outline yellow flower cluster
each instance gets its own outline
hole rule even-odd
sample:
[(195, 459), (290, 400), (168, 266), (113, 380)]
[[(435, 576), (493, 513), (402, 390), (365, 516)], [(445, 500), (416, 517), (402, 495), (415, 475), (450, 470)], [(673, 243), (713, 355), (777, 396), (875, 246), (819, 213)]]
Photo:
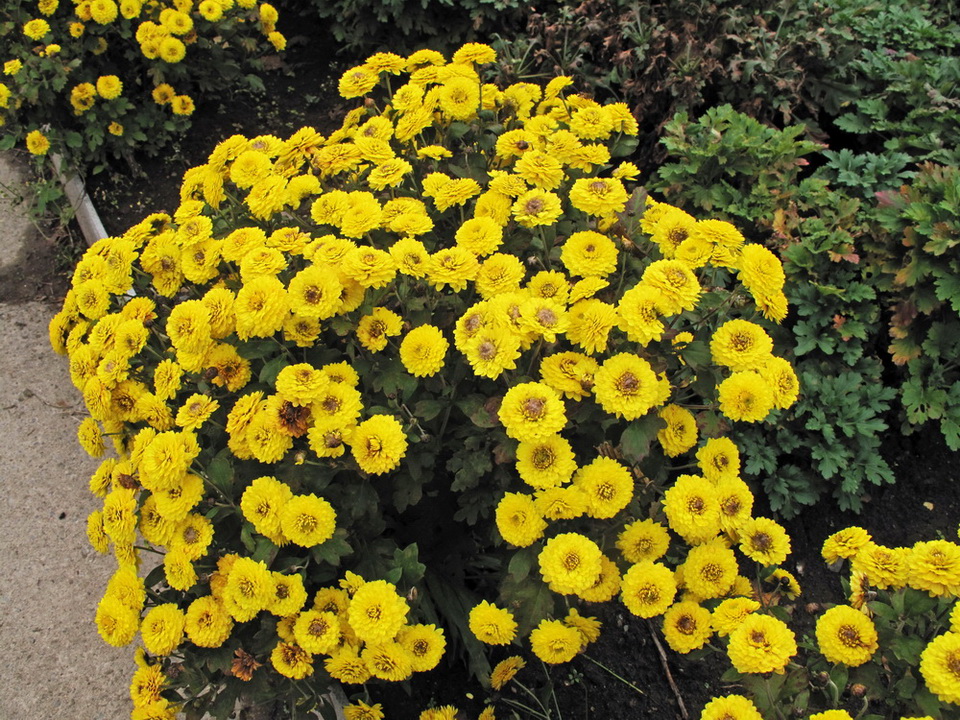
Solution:
[[(306, 678), (319, 654), (329, 675), (348, 683), (401, 679), (436, 664), (443, 649), (443, 633), (432, 626), (406, 625), (407, 603), (388, 582), (348, 575), (343, 591), (322, 587), (308, 609), (309, 578), (296, 571), (270, 569), (270, 548), (303, 547), (319, 558), (354, 515), (324, 485), (312, 493), (298, 466), (357, 477), (400, 475), (414, 442), (426, 440), (419, 416), (390, 387), (418, 387), (440, 399), (448, 386), (470, 381), (489, 401), (476, 411), (447, 407), (440, 433), (460, 410), (504, 431), (523, 491), (502, 493), (493, 512), (499, 536), (509, 545), (532, 548), (540, 577), (552, 592), (598, 603), (617, 597), (638, 617), (663, 616), (667, 642), (684, 653), (703, 646), (715, 631), (709, 605), (753, 597), (734, 548), (763, 567), (779, 565), (790, 551), (789, 537), (774, 521), (752, 517), (753, 497), (741, 478), (737, 446), (724, 436), (702, 439), (688, 400), (691, 371), (682, 353), (692, 346), (732, 373), (720, 386), (713, 410), (735, 420), (756, 421), (796, 400), (796, 376), (758, 323), (735, 318), (712, 330), (693, 311), (734, 272), (749, 280), (759, 313), (776, 294), (735, 227), (719, 221), (687, 222), (670, 206), (649, 200), (639, 224), (628, 219), (636, 167), (611, 165), (611, 145), (638, 132), (627, 108), (564, 95), (565, 77), (543, 88), (522, 82), (503, 89), (483, 83), (477, 65), (495, 59), (487, 46), (467, 45), (448, 63), (440, 53), (379, 54), (344, 74), (339, 89), (347, 99), (372, 91), (388, 74), (396, 88), (383, 104), (363, 103), (329, 137), (305, 127), (288, 138), (232, 136), (216, 146), (205, 164), (186, 172), (176, 212), (152, 215), (122, 235), (95, 243), (78, 265), (63, 308), (50, 323), (51, 344), (69, 357), (71, 376), (93, 417), (79, 435), (91, 454), (101, 455), (108, 435), (119, 457), (104, 460), (90, 485), (105, 505), (90, 518), (90, 541), (104, 553), (112, 547), (122, 570), (136, 568), (135, 535), (163, 549), (166, 585), (201, 597), (185, 607), (149, 611), (148, 650), (159, 656), (185, 643), (218, 648), (238, 625), (268, 613), (280, 618), (271, 666), (287, 678)], [(605, 451), (577, 457), (572, 416), (585, 408), (606, 425), (650, 422), (664, 456), (694, 453), (701, 475), (679, 475), (662, 500), (666, 525), (637, 515), (635, 458)], [(791, 654), (790, 637), (744, 601), (722, 612), (734, 663), (750, 672), (779, 671)], [(531, 648), (545, 663), (567, 662), (598, 636), (599, 624), (572, 611), (565, 619), (544, 619), (530, 634)], [(518, 631), (512, 612), (483, 601), (470, 612), (469, 628), (484, 644), (508, 644)], [(247, 557), (215, 518), (228, 487), (237, 487)], [(148, 621), (112, 602), (105, 634), (119, 642)], [(691, 547), (679, 568), (665, 564), (672, 531)], [(191, 32), (182, 14), (170, 14), (161, 46)], [(108, 76), (77, 98), (122, 91)], [(590, 535), (597, 519), (614, 532), (605, 541)], [(175, 102), (172, 88), (157, 87), (157, 102)], [(268, 28), (276, 17), (262, 5), (260, 20)]]
[[(29, 152), (42, 156), (46, 151), (37, 136), (38, 130), (27, 131), (58, 113), (62, 90), (77, 117), (87, 114), (101, 100), (102, 108), (94, 121), (88, 116), (80, 124), (51, 128), (49, 134), (61, 150), (66, 131), (83, 129), (93, 121), (114, 137), (122, 137), (124, 124), (156, 135), (158, 130), (147, 126), (157, 120), (155, 113), (141, 111), (151, 98), (139, 96), (140, 70), (154, 78), (168, 75), (167, 65), (189, 62), (190, 52), (205, 56), (212, 50), (220, 54), (255, 53), (257, 42), (254, 37), (241, 37), (242, 42), (224, 41), (230, 35), (249, 36), (259, 30), (262, 46), (281, 51), (287, 42), (276, 29), (278, 14), (273, 6), (253, 0), (202, 0), (198, 2), (144, 2), (140, 0), (76, 0), (72, 3), (43, 0), (16, 9), (12, 18), (26, 18), (1, 58), (4, 74), (11, 78), (13, 87), (0, 83), (0, 124), (23, 128)], [(174, 115), (187, 116), (194, 111), (194, 101), (188, 94), (177, 94), (169, 84), (161, 83), (153, 90), (153, 101), (160, 106), (168, 106)], [(112, 53), (111, 67), (122, 66), (126, 80), (114, 74), (99, 74), (100, 59), (109, 49)], [(191, 75), (201, 75), (215, 69), (197, 63), (177, 74), (185, 83)], [(53, 90), (57, 97), (35, 90), (38, 83)], [(56, 113), (48, 106), (55, 101), (59, 105)], [(56, 56), (57, 62), (43, 62)], [(67, 146), (75, 148), (74, 139)]]

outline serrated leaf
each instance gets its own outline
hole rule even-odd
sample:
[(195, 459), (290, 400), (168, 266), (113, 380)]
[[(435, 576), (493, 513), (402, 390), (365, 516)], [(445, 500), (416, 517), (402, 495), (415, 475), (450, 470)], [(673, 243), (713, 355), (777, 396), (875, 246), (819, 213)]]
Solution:
[(937, 278), (934, 283), (936, 290), (936, 294), (938, 299), (949, 302), (955, 312), (960, 313), (960, 275), (956, 275), (947, 273)]
[(620, 446), (626, 459), (632, 463), (637, 463), (648, 455), (650, 445), (658, 432), (666, 424), (658, 416), (649, 414), (631, 422), (623, 432), (620, 439)]
[(923, 638), (915, 636), (901, 635), (894, 638), (890, 644), (890, 649), (897, 658), (911, 665), (916, 666), (919, 662), (920, 655), (926, 645)]
[(414, 415), (420, 420), (426, 422), (431, 420), (437, 416), (444, 408), (446, 403), (436, 400), (430, 399), (417, 402), (414, 407)]
[(207, 478), (210, 483), (225, 496), (229, 498), (232, 497), (232, 489), (234, 474), (233, 468), (229, 459), (230, 455), (230, 450), (225, 450), (212, 459), (207, 468)]
[(948, 417), (942, 419), (940, 425), (943, 436), (948, 447), (954, 451), (960, 450), (960, 423), (952, 418)]

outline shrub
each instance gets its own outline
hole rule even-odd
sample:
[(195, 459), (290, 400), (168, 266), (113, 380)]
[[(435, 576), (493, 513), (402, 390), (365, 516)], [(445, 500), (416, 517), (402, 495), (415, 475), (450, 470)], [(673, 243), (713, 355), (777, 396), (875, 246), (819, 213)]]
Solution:
[[(842, 581), (846, 602), (825, 608), (814, 603), (807, 608), (819, 613), (814, 631), (799, 640), (797, 657), (781, 675), (766, 675), (734, 669), (723, 676), (727, 682), (741, 682), (765, 717), (789, 717), (790, 712), (817, 720), (850, 720), (853, 716), (878, 719), (924, 716), (938, 720), (953, 717), (958, 703), (956, 659), (960, 653), (960, 635), (955, 608), (960, 586), (960, 545), (943, 539), (916, 542), (912, 547), (886, 547), (874, 541), (866, 529), (850, 526), (828, 537), (823, 546), (823, 557), (836, 571), (849, 563), (849, 574)], [(788, 616), (779, 605), (765, 609), (786, 620)], [(728, 650), (733, 659), (736, 637), (731, 633)]]
[[(638, 168), (612, 159), (638, 130), (625, 105), (602, 106), (569, 91), (570, 78), (501, 88), (482, 82), (478, 69), (495, 57), (489, 46), (471, 44), (446, 59), (435, 51), (377, 55), (342, 75), (343, 97), (364, 98), (329, 138), (305, 127), (287, 139), (234, 136), (218, 144), (205, 164), (186, 172), (176, 213), (152, 215), (120, 237), (101, 240), (80, 261), (63, 308), (49, 325), (52, 344), (70, 357), (70, 372), (92, 415), (80, 427), (80, 443), (99, 456), (109, 436), (118, 457), (105, 459), (90, 484), (105, 505), (89, 519), (90, 542), (119, 563), (96, 613), (99, 632), (112, 645), (128, 645), (139, 630), (145, 649), (133, 680), (134, 713), (170, 718), (178, 705), (191, 717), (227, 717), (240, 694), (305, 710), (317, 705), (330, 677), (348, 684), (399, 680), (437, 665), (447, 646), (488, 684), (487, 646), (526, 642), (547, 663), (565, 662), (598, 637), (599, 625), (575, 610), (619, 596), (635, 615), (655, 618), (672, 607), (679, 586), (704, 599), (753, 593), (749, 576), (766, 577), (788, 556), (789, 541), (779, 524), (752, 514), (753, 497), (741, 478), (733, 423), (755, 423), (797, 398), (796, 376), (764, 328), (787, 313), (780, 262), (727, 222), (696, 219), (633, 188)], [(163, 564), (139, 578), (140, 546), (160, 552)]]
[(272, 6), (243, 0), (239, 3), (205, 0), (194, 7), (136, 0), (60, 3), (56, 0), (42, 0), (37, 4), (15, 3), (0, 24), (0, 35), (5, 49), (0, 58), (4, 72), (0, 80), (0, 148), (24, 147), (42, 162), (53, 152), (62, 155), (67, 169), (99, 173), (109, 159), (118, 158), (134, 163), (137, 150), (154, 156), (189, 127), (196, 100), (205, 93), (244, 83), (261, 88), (259, 57), (283, 47), (286, 40), (276, 30), (277, 12)]
[(834, 190), (821, 178), (801, 175), (819, 144), (802, 138), (802, 125), (776, 130), (725, 106), (709, 110), (695, 122), (682, 113), (667, 124), (662, 142), (669, 151), (668, 162), (658, 169), (651, 184), (683, 207), (713, 212), (739, 223), (751, 222), (753, 239), (773, 245), (783, 259), (788, 282), (785, 290), (795, 311), (778, 340), (790, 348), (804, 389), (796, 406), (776, 416), (773, 426), (749, 428), (741, 435), (747, 475), (762, 483), (773, 509), (788, 517), (830, 493), (843, 509), (859, 510), (862, 495), (870, 485), (893, 481), (893, 473), (877, 451), (895, 391), (882, 385), (879, 342), (881, 299), (857, 252), (867, 227), (859, 201)]
[(960, 263), (956, 251), (960, 229), (958, 202), (960, 198), (960, 169), (924, 163), (913, 181), (898, 191), (879, 192), (879, 206), (875, 214), (878, 226), (866, 249), (866, 259), (889, 312), (890, 354), (895, 364), (905, 367), (907, 376), (899, 389), (908, 425), (915, 426), (937, 419), (950, 449), (960, 449), (960, 374), (956, 360), (960, 351)]
[[(430, 47), (453, 49), (465, 40), (481, 37), (495, 28), (503, 33), (521, 27), (523, 16), (531, 10), (529, 3), (519, 0), (419, 0), (412, 2), (400, 0), (309, 0), (312, 8), (329, 26), (334, 38), (345, 49), (354, 53), (385, 47), (412, 50), (428, 43)], [(540, 5), (554, 6), (557, 0), (545, 0)]]
[(724, 0), (708, 4), (683, 0), (676, 2), (609, 0), (589, 0), (530, 15), (527, 32), (521, 38), (509, 37), (495, 45), (505, 58), (505, 77), (511, 80), (571, 73), (583, 78), (597, 95), (626, 101), (650, 132), (637, 155), (643, 167), (663, 161), (664, 149), (655, 142), (660, 129), (679, 112), (698, 113), (708, 107), (727, 103), (759, 120), (786, 123), (802, 120), (815, 124), (825, 96), (838, 90), (821, 79), (836, 65), (845, 65), (857, 52), (848, 37), (834, 38), (826, 29), (829, 9), (825, 4), (803, 1), (776, 8), (751, 0)]

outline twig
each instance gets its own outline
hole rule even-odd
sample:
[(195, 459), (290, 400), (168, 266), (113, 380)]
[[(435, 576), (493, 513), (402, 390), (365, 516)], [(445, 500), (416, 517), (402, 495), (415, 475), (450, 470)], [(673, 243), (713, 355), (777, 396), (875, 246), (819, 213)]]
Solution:
[(681, 716), (685, 720), (689, 720), (689, 714), (686, 708), (682, 697), (670, 671), (666, 654), (658, 638), (654, 629), (649, 621), (647, 621), (647, 626), (659, 654), (662, 666), (669, 684), (677, 700)]

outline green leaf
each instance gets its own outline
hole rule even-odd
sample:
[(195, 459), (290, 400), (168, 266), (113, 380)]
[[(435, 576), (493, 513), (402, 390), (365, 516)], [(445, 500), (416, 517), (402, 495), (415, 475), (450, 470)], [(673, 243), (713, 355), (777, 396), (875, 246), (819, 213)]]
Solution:
[(913, 588), (906, 588), (904, 591), (904, 610), (907, 615), (917, 617), (925, 614), (934, 609), (938, 603), (938, 599), (930, 596), (929, 594)]
[(417, 543), (412, 543), (402, 550), (398, 548), (394, 552), (394, 562), (396, 566), (401, 568), (403, 577), (408, 584), (413, 585), (422, 579), (426, 570), (426, 565), (419, 561), (419, 551)]
[(248, 340), (240, 343), (236, 346), (237, 353), (245, 359), (249, 360), (260, 359), (276, 352), (277, 346), (275, 342), (268, 340)]
[(906, 636), (902, 635), (894, 638), (890, 644), (890, 648), (895, 656), (899, 659), (911, 665), (917, 665), (919, 662), (920, 654), (923, 650), (925, 646), (924, 640), (916, 636)]
[(949, 302), (955, 312), (960, 313), (960, 275), (946, 273), (935, 280), (936, 294), (938, 299)]
[(422, 498), (422, 484), (408, 475), (403, 475), (398, 477), (398, 484), (393, 493), (393, 500), (396, 510), (401, 513), (408, 508), (417, 504)]
[(414, 415), (420, 420), (426, 422), (431, 420), (437, 416), (445, 408), (446, 404), (438, 400), (428, 399), (416, 403), (414, 407)]
[(15, 135), (9, 134), (4, 134), (0, 140), (0, 151), (4, 151), (12, 149), (16, 145), (17, 139)]
[[(224, 720), (232, 716), (241, 691), (241, 683), (237, 682), (228, 682), (224, 688), (217, 696), (207, 709), (207, 713), (218, 720)], [(228, 662), (227, 669), (230, 667)]]
[(916, 678), (911, 674), (907, 674), (896, 683), (893, 688), (898, 697), (905, 700), (909, 700), (914, 694), (918, 685)]
[(623, 157), (631, 155), (635, 151), (639, 144), (639, 137), (632, 135), (620, 135), (610, 150), (611, 157)]
[(647, 456), (650, 445), (657, 433), (665, 424), (657, 415), (649, 414), (631, 422), (624, 431), (620, 439), (620, 446), (626, 459), (635, 464)]
[(937, 697), (922, 685), (918, 687), (913, 696), (913, 700), (917, 705), (922, 713), (931, 717), (935, 720), (939, 720), (942, 716), (941, 712), (943, 705)]
[(255, 548), (252, 553), (252, 559), (256, 561), (262, 561), (269, 567), (278, 550), (278, 548), (272, 541), (265, 537), (258, 537), (255, 544)]
[(224, 449), (207, 465), (207, 478), (210, 483), (226, 497), (232, 497), (232, 487), (234, 476), (233, 467), (229, 459), (231, 455), (230, 450)]
[(285, 356), (281, 355), (267, 362), (262, 369), (259, 375), (259, 381), (267, 385), (273, 386), (279, 373), (286, 367), (290, 365), (289, 359)]
[(712, 358), (708, 343), (701, 341), (695, 341), (687, 344), (679, 353), (681, 357), (687, 364), (696, 369), (710, 364)]
[(538, 545), (534, 545), (517, 550), (513, 555), (508, 565), (508, 574), (517, 582), (523, 581), (529, 574), (531, 569), (539, 554), (540, 549)]
[(343, 528), (338, 528), (330, 539), (319, 545), (311, 548), (311, 555), (317, 562), (324, 562), (334, 567), (339, 567), (341, 563), (341, 558), (353, 553), (353, 547), (346, 541), (347, 531)]
[(948, 447), (954, 451), (960, 450), (960, 422), (949, 417), (941, 420), (941, 431)]

